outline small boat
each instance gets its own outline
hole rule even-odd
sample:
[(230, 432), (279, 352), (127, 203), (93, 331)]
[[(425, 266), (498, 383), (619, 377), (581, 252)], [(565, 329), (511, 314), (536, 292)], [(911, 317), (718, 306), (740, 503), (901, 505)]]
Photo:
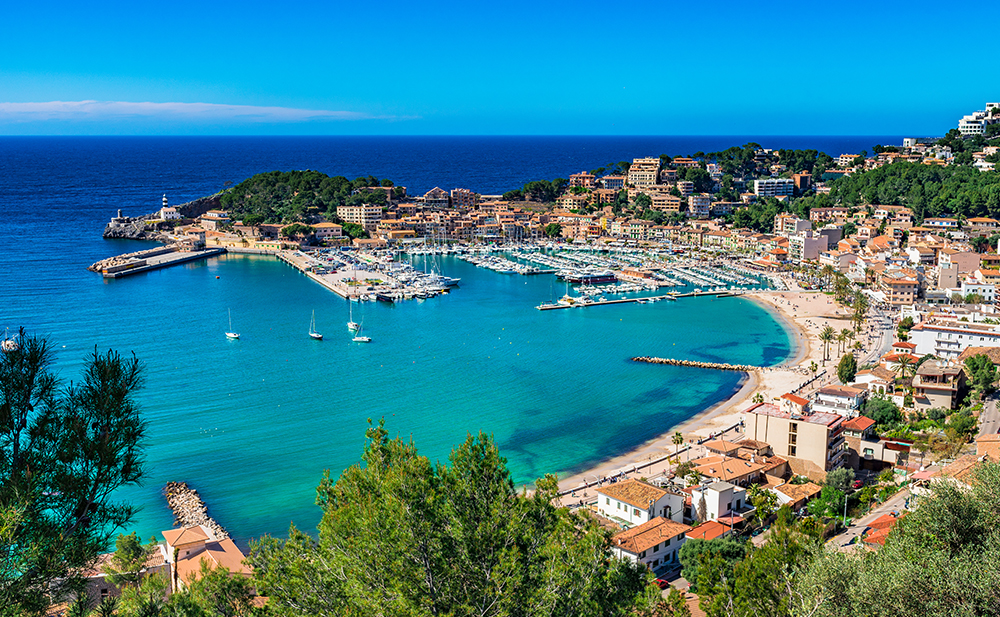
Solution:
[(349, 320), (347, 324), (349, 331), (356, 331), (360, 328), (359, 324), (353, 321), (353, 304), (349, 303), (350, 311), (349, 316)]
[(9, 336), (9, 330), (5, 330), (5, 336), (3, 340), (0, 344), (0, 350), (5, 353), (11, 353), (19, 350), (19, 344), (15, 338)]
[(366, 343), (371, 342), (371, 338), (367, 336), (362, 336), (362, 329), (360, 325), (355, 335), (352, 340), (353, 342)]
[(308, 333), (311, 338), (315, 340), (323, 340), (323, 335), (315, 330), (315, 311), (313, 311), (311, 321), (310, 328)]
[(240, 339), (240, 334), (233, 331), (232, 325), (231, 314), (231, 308), (229, 311), (229, 330), (225, 334), (228, 339)]

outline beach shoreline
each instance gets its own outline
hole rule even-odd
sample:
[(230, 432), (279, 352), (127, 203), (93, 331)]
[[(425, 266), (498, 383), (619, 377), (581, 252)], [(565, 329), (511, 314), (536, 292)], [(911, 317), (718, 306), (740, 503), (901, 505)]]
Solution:
[[(648, 477), (666, 471), (670, 466), (669, 459), (679, 454), (681, 461), (705, 454), (698, 442), (717, 435), (728, 435), (733, 440), (733, 431), (742, 421), (742, 411), (749, 407), (749, 402), (759, 394), (767, 403), (788, 392), (797, 392), (817, 380), (828, 376), (827, 371), (817, 372), (810, 378), (809, 364), (821, 361), (822, 346), (812, 344), (811, 340), (822, 328), (836, 320), (843, 319), (836, 306), (825, 294), (815, 292), (759, 290), (740, 295), (767, 311), (787, 332), (791, 346), (789, 358), (779, 364), (744, 373), (740, 386), (727, 398), (670, 427), (660, 434), (628, 452), (601, 461), (580, 472), (568, 475), (559, 481), (560, 489), (566, 493), (565, 503), (580, 496), (573, 491), (595, 484), (599, 480), (622, 472), (637, 477)], [(685, 439), (682, 446), (674, 445), (673, 438), (678, 431)]]

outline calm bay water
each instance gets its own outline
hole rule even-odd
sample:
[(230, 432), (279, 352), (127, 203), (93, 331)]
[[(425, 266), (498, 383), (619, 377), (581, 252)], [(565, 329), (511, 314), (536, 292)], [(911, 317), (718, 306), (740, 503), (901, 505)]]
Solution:
[[(58, 370), (72, 380), (93, 348), (133, 352), (147, 364), (147, 385), (140, 398), (150, 424), (146, 485), (122, 495), (145, 506), (135, 526), (144, 537), (170, 527), (172, 519), (159, 492), (166, 481), (188, 481), (202, 492), (216, 518), (241, 541), (267, 533), (284, 534), (290, 521), (310, 531), (319, 519), (313, 492), (325, 468), (336, 474), (360, 458), (367, 418), (385, 417), (391, 433), (412, 436), (422, 452), (439, 461), (471, 431), (494, 433), (518, 482), (528, 482), (547, 472), (569, 472), (635, 447), (732, 393), (739, 383), (735, 374), (629, 363), (633, 355), (659, 355), (742, 363), (775, 364), (789, 356), (789, 336), (765, 311), (744, 300), (687, 299), (677, 302), (540, 313), (532, 307), (565, 291), (551, 276), (520, 277), (484, 271), (457, 260), (439, 258), (435, 265), (464, 282), (449, 296), (391, 306), (370, 304), (354, 308), (373, 344), (353, 345), (346, 329), (347, 303), (271, 257), (229, 256), (107, 282), (84, 268), (102, 257), (148, 247), (147, 243), (101, 240), (101, 229), (117, 207), (133, 215), (154, 210), (164, 191), (177, 204), (264, 170), (310, 168), (351, 177), (371, 173), (423, 192), (436, 185), (499, 193), (534, 178), (555, 177), (634, 156), (716, 149), (753, 140), (770, 147), (816, 147), (835, 155), (899, 138), (351, 138), (0, 138), (0, 329), (21, 327), (48, 337), (58, 351)], [(315, 343), (306, 336), (312, 310), (327, 340)], [(225, 340), (229, 309), (242, 341)]]

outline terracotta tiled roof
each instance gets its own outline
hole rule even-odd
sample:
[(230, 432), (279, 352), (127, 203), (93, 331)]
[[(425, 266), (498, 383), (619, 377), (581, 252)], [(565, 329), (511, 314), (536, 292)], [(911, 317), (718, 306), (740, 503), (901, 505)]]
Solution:
[(959, 363), (964, 364), (965, 360), (980, 354), (985, 355), (995, 364), (1000, 364), (1000, 347), (968, 347), (962, 352), (958, 358)]
[(845, 430), (859, 431), (863, 431), (875, 425), (876, 421), (864, 416), (859, 416), (845, 421), (842, 425)]
[(810, 499), (820, 494), (822, 488), (814, 483), (809, 482), (800, 485), (792, 484), (785, 484), (774, 489), (780, 492), (794, 502), (804, 499)]
[(725, 454), (728, 454), (738, 450), (742, 446), (738, 443), (721, 440), (711, 440), (703, 444), (708, 450)]
[(651, 501), (656, 501), (666, 495), (667, 491), (635, 479), (630, 479), (622, 482), (611, 484), (598, 489), (597, 493), (613, 498), (638, 508), (647, 509)]
[(666, 541), (690, 531), (692, 527), (661, 517), (657, 517), (647, 522), (615, 535), (612, 540), (614, 546), (634, 554), (638, 554)]
[(711, 540), (721, 537), (726, 534), (731, 532), (731, 527), (715, 521), (706, 521), (690, 529), (685, 535), (690, 539), (696, 539)]
[(184, 581), (189, 581), (199, 576), (202, 561), (207, 562), (212, 569), (222, 567), (234, 574), (250, 575), (251, 569), (244, 563), (245, 557), (232, 540), (227, 538), (221, 541), (207, 543), (204, 550), (199, 551), (177, 561), (176, 566), (178, 577)]
[(704, 476), (728, 482), (737, 481), (763, 469), (765, 465), (758, 463), (754, 463), (738, 458), (732, 458), (724, 456), (710, 456), (693, 461), (697, 471)]
[(169, 530), (162, 533), (167, 544), (175, 547), (188, 544), (207, 541), (209, 536), (201, 525)]
[(790, 393), (786, 393), (779, 398), (788, 400), (798, 405), (803, 406), (808, 404), (809, 400)]

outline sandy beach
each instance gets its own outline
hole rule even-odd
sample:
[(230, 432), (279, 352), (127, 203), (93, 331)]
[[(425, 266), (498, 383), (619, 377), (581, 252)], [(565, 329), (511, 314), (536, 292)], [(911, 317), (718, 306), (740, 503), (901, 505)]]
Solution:
[[(646, 477), (658, 474), (668, 469), (671, 464), (665, 459), (679, 448), (672, 443), (675, 433), (680, 432), (684, 438), (684, 445), (691, 445), (689, 451), (681, 453), (680, 460), (703, 456), (704, 448), (695, 444), (699, 440), (730, 429), (742, 421), (742, 411), (750, 407), (755, 396), (760, 394), (765, 402), (770, 402), (786, 393), (793, 392), (803, 396), (835, 378), (835, 366), (840, 357), (839, 345), (835, 340), (829, 347), (829, 361), (823, 362), (823, 345), (818, 339), (819, 334), (828, 324), (838, 333), (843, 329), (851, 329), (848, 312), (837, 306), (830, 295), (814, 291), (754, 291), (742, 295), (748, 299), (757, 302), (783, 323), (792, 338), (793, 350), (792, 357), (781, 365), (763, 368), (748, 374), (740, 389), (727, 399), (677, 425), (668, 427), (661, 435), (626, 454), (609, 459), (586, 471), (559, 480), (561, 489), (570, 491), (624, 470), (629, 477)], [(582, 492), (564, 497), (564, 504), (575, 503), (578, 499), (593, 496), (592, 490), (587, 496)], [(818, 368), (815, 381), (809, 367), (814, 361)], [(726, 437), (731, 440), (737, 438), (739, 434), (729, 431)]]

